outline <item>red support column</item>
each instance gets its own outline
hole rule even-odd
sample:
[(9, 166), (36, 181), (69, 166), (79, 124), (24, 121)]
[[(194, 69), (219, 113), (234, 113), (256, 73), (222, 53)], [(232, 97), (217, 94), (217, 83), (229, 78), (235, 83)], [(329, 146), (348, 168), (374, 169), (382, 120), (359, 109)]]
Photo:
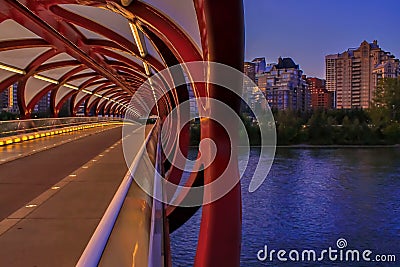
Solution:
[[(227, 194), (218, 200), (203, 206), (197, 252), (194, 265), (198, 267), (214, 267), (227, 266), (231, 267), (240, 266), (241, 236), (241, 195), (240, 182)], [(244, 50), (244, 34), (243, 5), (242, 0), (199, 0), (195, 3), (200, 26), (206, 27), (201, 29), (202, 43), (207, 46), (207, 60), (225, 64), (240, 70), (243, 68)], [(217, 179), (238, 179), (239, 175), (234, 137), (231, 151), (230, 143), (226, 132), (221, 125), (212, 120), (201, 120), (202, 139), (211, 138), (216, 144), (218, 151), (214, 161), (204, 172), (204, 183), (208, 184)], [(227, 89), (209, 83), (209, 97), (220, 100), (238, 112), (240, 103), (239, 98)], [(205, 200), (215, 193), (213, 188), (204, 192)], [(211, 105), (210, 110), (211, 117), (214, 112), (218, 112), (217, 108)], [(227, 165), (231, 152), (233, 161)], [(227, 173), (220, 177), (219, 176), (227, 169)], [(216, 74), (210, 72), (211, 76)], [(229, 133), (231, 136), (236, 133)]]

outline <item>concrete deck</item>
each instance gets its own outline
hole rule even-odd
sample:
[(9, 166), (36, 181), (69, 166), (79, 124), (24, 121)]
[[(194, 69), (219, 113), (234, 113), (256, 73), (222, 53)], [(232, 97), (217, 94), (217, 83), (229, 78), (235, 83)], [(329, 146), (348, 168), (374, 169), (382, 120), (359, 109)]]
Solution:
[(3, 219), (0, 223), (0, 266), (71, 266), (75, 265), (108, 206), (127, 170), (122, 151), (121, 140), (121, 128), (117, 127), (89, 137), (83, 138), (25, 158), (0, 165), (0, 213)]

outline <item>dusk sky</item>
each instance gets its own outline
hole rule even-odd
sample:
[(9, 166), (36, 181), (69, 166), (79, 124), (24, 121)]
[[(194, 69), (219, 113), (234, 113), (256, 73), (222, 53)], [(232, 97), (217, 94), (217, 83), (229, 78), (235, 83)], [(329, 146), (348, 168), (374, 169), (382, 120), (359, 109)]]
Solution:
[(371, 43), (375, 38), (381, 48), (394, 54), (396, 58), (400, 58), (400, 0), (337, 0), (333, 1), (327, 0), (244, 0), (245, 12), (246, 42), (245, 60), (250, 61), (256, 57), (266, 57), (267, 63), (276, 62), (279, 56), (292, 58), (308, 76), (316, 76), (325, 79), (325, 70), (324, 55), (342, 52), (352, 47), (358, 47), (364, 39)]

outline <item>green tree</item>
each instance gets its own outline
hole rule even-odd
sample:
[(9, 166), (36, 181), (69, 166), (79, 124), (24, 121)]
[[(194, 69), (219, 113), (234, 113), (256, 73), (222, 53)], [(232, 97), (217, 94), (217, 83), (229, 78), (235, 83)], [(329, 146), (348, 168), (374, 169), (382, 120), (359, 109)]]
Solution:
[(308, 127), (309, 142), (312, 144), (326, 144), (328, 145), (333, 143), (333, 124), (335, 120), (331, 117), (327, 117), (325, 110), (316, 110), (308, 121), (307, 123)]
[(400, 123), (396, 122), (394, 122), (388, 125), (382, 130), (386, 143), (393, 144), (399, 143), (400, 141)]
[(15, 120), (18, 116), (18, 114), (16, 114), (4, 111), (1, 111), (0, 114), (0, 119), (1, 121), (10, 120)]
[(286, 145), (290, 144), (297, 143), (298, 139), (298, 135), (300, 131), (301, 125), (301, 120), (296, 114), (296, 113), (290, 110), (280, 110), (275, 114), (277, 133), (278, 139), (277, 137), (278, 144), (282, 145)]
[(372, 105), (373, 103), (373, 109), (382, 109), (386, 112), (385, 116), (388, 116), (391, 120), (398, 121), (400, 120), (400, 78), (384, 78), (379, 80), (377, 87), (375, 91), (373, 100)]

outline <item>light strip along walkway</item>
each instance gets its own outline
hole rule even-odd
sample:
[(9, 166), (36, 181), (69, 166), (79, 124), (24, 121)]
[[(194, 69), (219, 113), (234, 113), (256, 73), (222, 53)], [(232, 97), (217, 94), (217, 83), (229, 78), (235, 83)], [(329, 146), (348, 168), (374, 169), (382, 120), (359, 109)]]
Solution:
[(63, 133), (58, 135), (53, 135), (27, 141), (28, 142), (15, 143), (5, 146), (0, 146), (0, 164), (4, 164), (4, 163), (34, 154), (66, 143), (104, 131), (116, 127), (120, 127), (120, 125), (112, 124), (108, 124), (110, 125), (91, 128), (86, 129), (79, 131), (72, 131), (67, 133)]

